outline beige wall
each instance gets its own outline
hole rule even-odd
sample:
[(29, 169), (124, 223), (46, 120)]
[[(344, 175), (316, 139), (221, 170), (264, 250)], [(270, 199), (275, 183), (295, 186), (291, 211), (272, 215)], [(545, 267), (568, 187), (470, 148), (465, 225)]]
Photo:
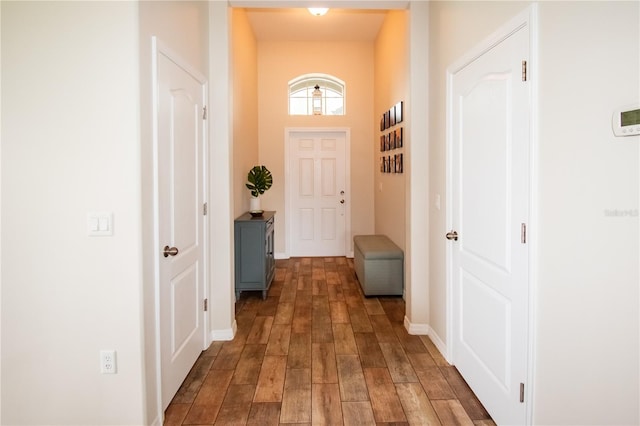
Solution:
[(407, 99), (407, 93), (409, 85), (408, 76), (408, 38), (407, 19), (408, 11), (389, 11), (384, 21), (375, 43), (374, 124), (374, 151), (373, 155), (375, 207), (375, 233), (387, 235), (404, 250), (405, 246), (406, 206), (405, 194), (407, 185), (406, 174), (382, 173), (379, 166), (381, 156), (394, 155), (398, 153), (403, 153), (405, 164), (409, 164), (410, 160), (407, 156), (407, 150), (403, 148), (384, 152), (380, 152), (377, 142), (380, 135), (390, 131), (379, 132), (379, 117), (391, 107), (400, 101), (404, 101), (405, 113), (405, 121), (389, 130), (404, 127), (404, 145), (410, 143), (408, 131), (409, 119), (409, 109)]
[[(129, 2), (2, 2), (2, 192), (2, 309), (2, 398), (2, 424), (145, 424), (144, 409), (142, 319), (142, 261), (141, 238), (138, 49), (138, 4)], [(114, 215), (113, 237), (87, 237), (86, 217), (88, 211), (111, 211)], [(99, 368), (99, 350), (117, 350), (118, 375), (102, 375)]]
[[(373, 150), (375, 143), (373, 131), (373, 44), (365, 42), (336, 43), (332, 42), (288, 42), (262, 41), (258, 44), (259, 155), (259, 161), (270, 169), (274, 177), (274, 185), (262, 198), (262, 207), (266, 210), (276, 210), (275, 247), (276, 253), (282, 254), (286, 252), (285, 241), (285, 198), (284, 133), (286, 127), (349, 127), (351, 131), (351, 214), (352, 234), (365, 234), (373, 232)], [(346, 116), (288, 116), (288, 81), (300, 75), (308, 73), (324, 73), (336, 76), (346, 82)]]
[(232, 9), (232, 68), (233, 90), (232, 98), (233, 122), (233, 169), (232, 176), (234, 200), (234, 217), (237, 217), (249, 210), (249, 191), (246, 186), (248, 170), (259, 163), (258, 134), (258, 106), (257, 43), (247, 18), (245, 9)]

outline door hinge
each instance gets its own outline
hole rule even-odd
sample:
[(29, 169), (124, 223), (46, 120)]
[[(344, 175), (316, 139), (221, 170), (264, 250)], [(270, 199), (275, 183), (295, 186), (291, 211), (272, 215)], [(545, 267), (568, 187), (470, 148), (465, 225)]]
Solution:
[(527, 225), (524, 223), (522, 223), (521, 226), (521, 242), (522, 244), (526, 244), (527, 242)]
[(205, 312), (208, 311), (208, 299), (204, 299), (204, 310)]
[(524, 403), (524, 397), (525, 387), (524, 383), (520, 383), (520, 403)]
[(525, 82), (527, 81), (527, 62), (528, 61), (524, 60), (522, 62), (522, 81)]
[(207, 118), (207, 108), (205, 105), (203, 108), (203, 120), (206, 120)]
[(207, 215), (208, 211), (208, 207), (207, 203), (204, 203), (203, 206), (203, 215)]

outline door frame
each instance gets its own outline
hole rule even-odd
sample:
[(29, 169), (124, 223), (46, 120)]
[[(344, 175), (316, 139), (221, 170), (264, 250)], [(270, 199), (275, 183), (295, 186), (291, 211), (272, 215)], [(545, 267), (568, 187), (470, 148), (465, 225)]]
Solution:
[[(530, 126), (529, 135), (530, 139), (529, 154), (529, 221), (527, 230), (529, 249), (528, 259), (529, 265), (528, 275), (529, 285), (528, 290), (527, 347), (525, 405), (526, 424), (533, 424), (535, 347), (536, 301), (538, 250), (538, 188), (539, 172), (537, 167), (538, 161), (538, 54), (538, 6), (534, 3), (505, 23), (448, 67), (446, 73), (446, 231), (452, 229), (454, 220), (452, 199), (453, 191), (453, 113), (452, 109), (453, 77), (459, 71), (517, 31), (525, 26), (529, 26), (529, 40), (530, 52), (527, 67), (527, 79), (530, 85)], [(450, 363), (454, 360), (453, 329), (454, 320), (453, 281), (452, 244), (446, 244), (445, 252), (446, 286), (446, 340), (445, 357)]]
[(345, 255), (348, 257), (353, 257), (353, 252), (350, 248), (351, 222), (351, 204), (350, 165), (350, 128), (346, 127), (286, 127), (284, 130), (284, 152), (285, 156), (284, 160), (285, 190), (284, 194), (285, 198), (285, 252), (282, 254), (276, 254), (276, 258), (289, 258), (291, 253), (293, 230), (292, 231), (293, 221), (290, 219), (292, 214), (291, 197), (290, 193), (291, 189), (290, 180), (290, 145), (293, 133), (343, 133), (345, 137), (345, 205)]
[[(160, 265), (161, 257), (159, 193), (159, 178), (158, 154), (159, 150), (158, 131), (159, 95), (157, 90), (159, 77), (158, 72), (158, 59), (160, 55), (164, 55), (198, 80), (202, 87), (204, 105), (208, 105), (208, 79), (187, 62), (178, 54), (165, 45), (154, 35), (151, 40), (152, 50), (152, 134), (153, 156), (153, 245), (154, 249), (153, 255), (154, 312), (156, 381), (156, 396), (159, 419), (163, 419), (164, 411), (162, 399), (162, 355), (161, 351), (160, 284)], [(209, 230), (208, 215), (204, 215), (203, 219), (202, 240), (203, 260), (202, 264), (203, 272), (203, 278), (200, 290), (204, 299), (209, 299), (209, 286), (205, 284), (209, 281)], [(209, 153), (208, 130), (208, 120), (203, 120), (202, 139), (203, 146), (202, 157), (202, 203), (208, 203)], [(210, 343), (209, 334), (209, 312), (204, 310), (203, 315), (204, 351)]]

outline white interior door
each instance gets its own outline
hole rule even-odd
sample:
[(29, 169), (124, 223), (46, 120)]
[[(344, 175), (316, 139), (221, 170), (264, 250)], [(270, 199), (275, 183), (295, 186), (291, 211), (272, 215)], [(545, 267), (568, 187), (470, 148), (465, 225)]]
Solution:
[(204, 130), (203, 111), (206, 87), (203, 79), (195, 75), (161, 51), (157, 54), (157, 128), (158, 230), (160, 341), (162, 405), (166, 408), (204, 347), (204, 326), (203, 315), (204, 285), (203, 270), (204, 230), (203, 209)]
[(289, 173), (289, 212), (288, 217), (290, 221), (289, 234), (291, 245), (290, 250), (291, 256), (346, 256), (346, 220), (348, 204), (346, 180), (346, 155), (347, 135), (345, 131), (294, 131), (289, 133), (288, 141)]
[(451, 147), (451, 199), (452, 225), (459, 239), (451, 242), (453, 329), (453, 362), (497, 423), (513, 425), (526, 423), (525, 401), (521, 399), (521, 386), (525, 385), (527, 374), (528, 314), (528, 246), (521, 232), (528, 221), (529, 209), (530, 83), (523, 80), (522, 66), (529, 56), (529, 26), (523, 26), (497, 43), (489, 46), (479, 55), (450, 75)]

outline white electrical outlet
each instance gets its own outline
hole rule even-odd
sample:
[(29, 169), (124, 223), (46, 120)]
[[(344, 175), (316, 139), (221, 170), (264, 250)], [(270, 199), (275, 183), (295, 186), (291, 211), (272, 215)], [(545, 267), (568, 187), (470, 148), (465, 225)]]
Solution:
[(117, 373), (116, 350), (100, 350), (101, 374), (113, 374)]

